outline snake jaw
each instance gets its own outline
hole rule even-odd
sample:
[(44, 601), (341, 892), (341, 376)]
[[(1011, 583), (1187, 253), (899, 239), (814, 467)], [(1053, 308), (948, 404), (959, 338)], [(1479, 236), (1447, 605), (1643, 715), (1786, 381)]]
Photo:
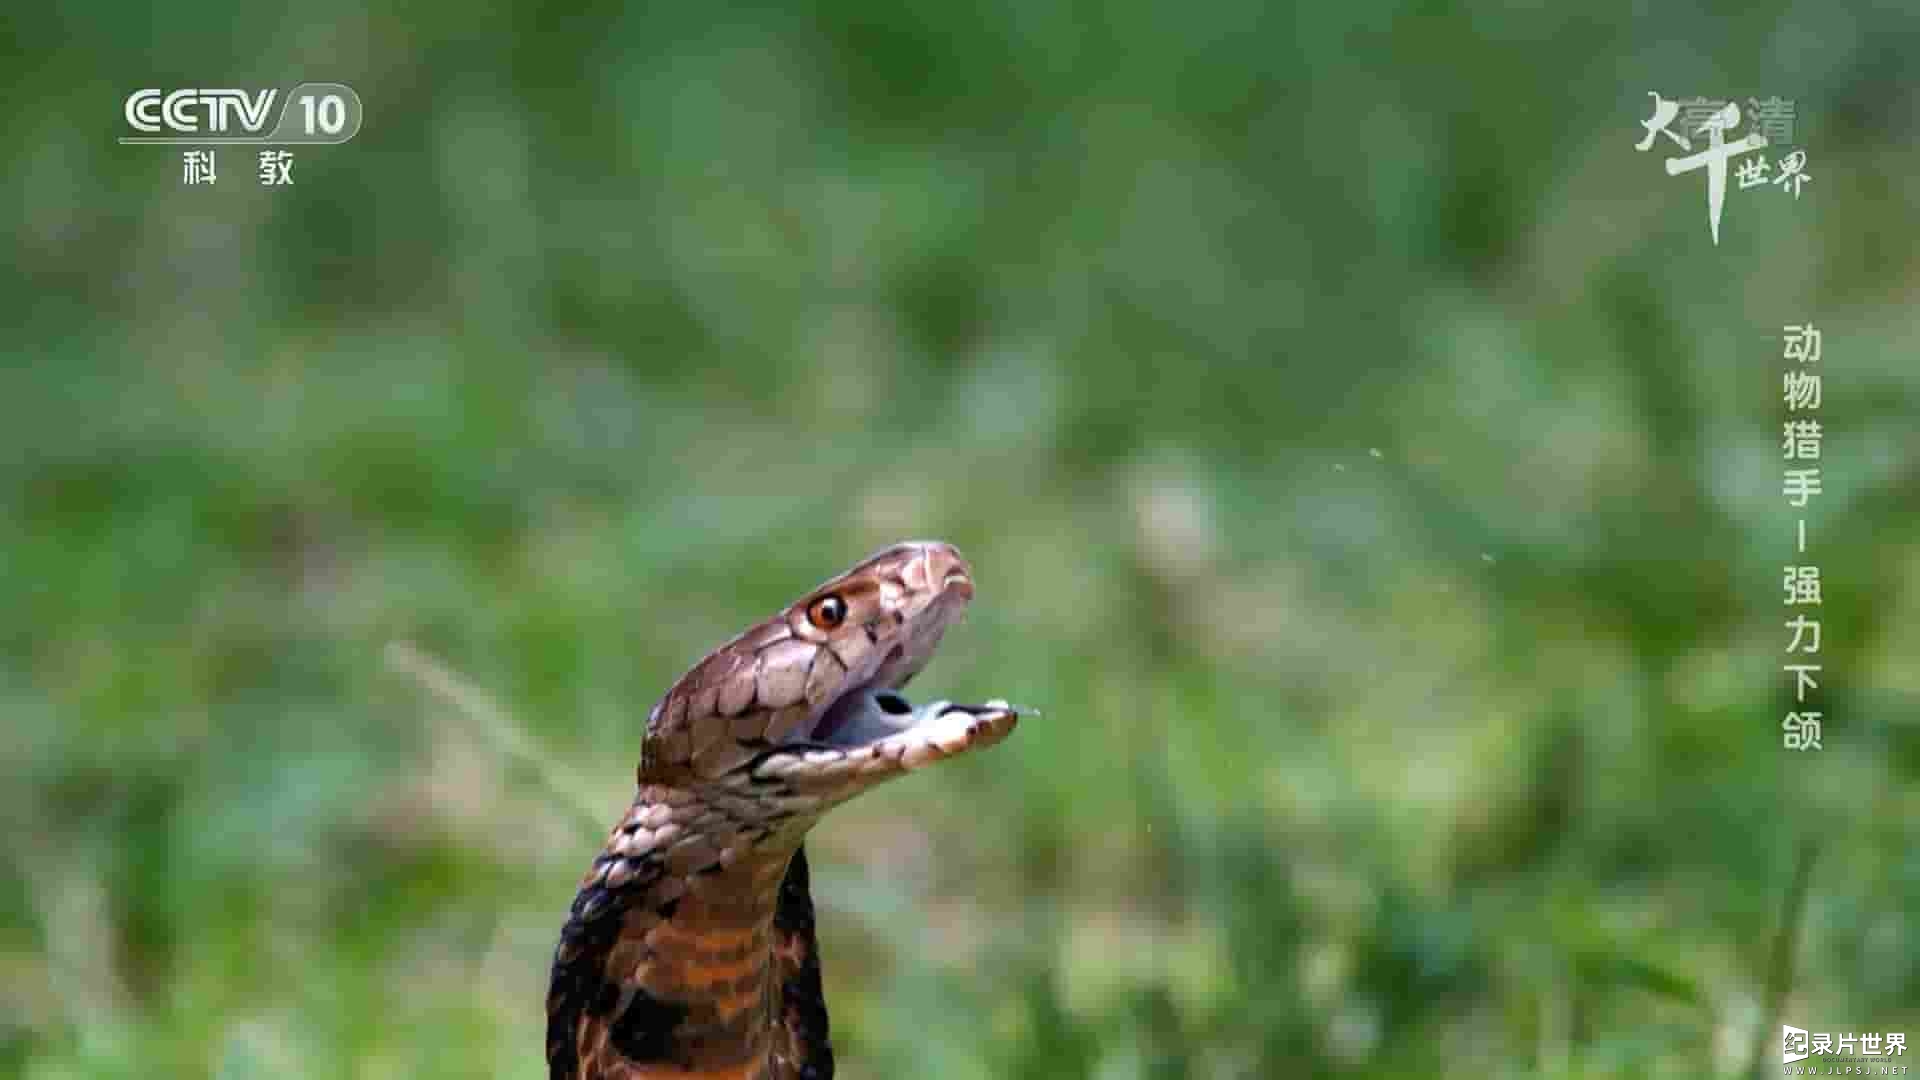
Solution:
[(997, 744), (1016, 727), (1022, 710), (998, 699), (974, 706), (942, 700), (926, 703), (899, 717), (875, 721), (868, 713), (883, 711), (884, 692), (868, 692), (859, 706), (860, 714), (850, 721), (851, 730), (873, 737), (855, 741), (812, 742), (784, 747), (761, 756), (736, 775), (755, 786), (775, 785), (784, 789), (795, 810), (814, 817), (882, 782), (956, 755)]

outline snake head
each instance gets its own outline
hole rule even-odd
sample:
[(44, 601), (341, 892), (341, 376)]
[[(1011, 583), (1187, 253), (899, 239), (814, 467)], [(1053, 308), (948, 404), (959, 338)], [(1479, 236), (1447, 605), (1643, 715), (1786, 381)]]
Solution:
[(1000, 701), (972, 707), (939, 702), (916, 708), (898, 693), (931, 659), (947, 627), (959, 617), (974, 593), (970, 567), (952, 544), (928, 541), (897, 544), (874, 554), (713, 651), (675, 682), (649, 715), (639, 779), (642, 783), (735, 789), (777, 788), (795, 802), (789, 812), (833, 805), (884, 779), (1004, 737), (1017, 722), (1017, 710)]

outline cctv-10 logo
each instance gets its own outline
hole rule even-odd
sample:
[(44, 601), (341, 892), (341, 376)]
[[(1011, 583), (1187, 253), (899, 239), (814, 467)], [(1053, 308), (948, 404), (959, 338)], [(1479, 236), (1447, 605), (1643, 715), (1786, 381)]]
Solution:
[(269, 112), (278, 94), (277, 89), (261, 90), (250, 99), (246, 91), (234, 89), (179, 89), (165, 94), (157, 88), (137, 90), (126, 99), (124, 114), (129, 125), (137, 131), (148, 133), (172, 132), (195, 133), (202, 130), (201, 119), (205, 119), (205, 132), (224, 133), (234, 126), (234, 120), (247, 133), (259, 134), (264, 130)]
[(354, 89), (338, 83), (302, 83), (282, 99), (277, 88), (250, 90), (228, 88), (138, 89), (128, 95), (123, 106), (124, 120), (133, 133), (118, 140), (123, 143), (203, 144), (233, 142), (264, 144), (285, 143), (342, 144), (358, 133), (364, 109)]

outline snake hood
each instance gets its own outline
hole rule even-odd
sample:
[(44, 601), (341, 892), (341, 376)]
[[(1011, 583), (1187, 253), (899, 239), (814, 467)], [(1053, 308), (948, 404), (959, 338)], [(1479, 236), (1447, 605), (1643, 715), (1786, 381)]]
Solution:
[(972, 571), (956, 549), (942, 542), (909, 542), (883, 549), (716, 649), (677, 680), (648, 715), (635, 799), (582, 881), (555, 954), (548, 999), (547, 1054), (552, 1078), (731, 1077), (832, 1077), (833, 1063), (821, 986), (803, 836), (826, 810), (887, 779), (1006, 737), (1019, 713), (1002, 700), (971, 707), (938, 700), (916, 708), (898, 692), (922, 669), (973, 595)]

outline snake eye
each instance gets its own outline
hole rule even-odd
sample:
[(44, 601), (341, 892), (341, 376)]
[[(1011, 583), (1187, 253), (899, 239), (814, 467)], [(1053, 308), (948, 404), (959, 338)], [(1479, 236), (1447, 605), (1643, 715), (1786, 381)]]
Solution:
[(846, 620), (848, 609), (846, 602), (838, 594), (830, 594), (815, 601), (809, 606), (807, 614), (810, 622), (819, 629), (830, 630), (838, 628)]

